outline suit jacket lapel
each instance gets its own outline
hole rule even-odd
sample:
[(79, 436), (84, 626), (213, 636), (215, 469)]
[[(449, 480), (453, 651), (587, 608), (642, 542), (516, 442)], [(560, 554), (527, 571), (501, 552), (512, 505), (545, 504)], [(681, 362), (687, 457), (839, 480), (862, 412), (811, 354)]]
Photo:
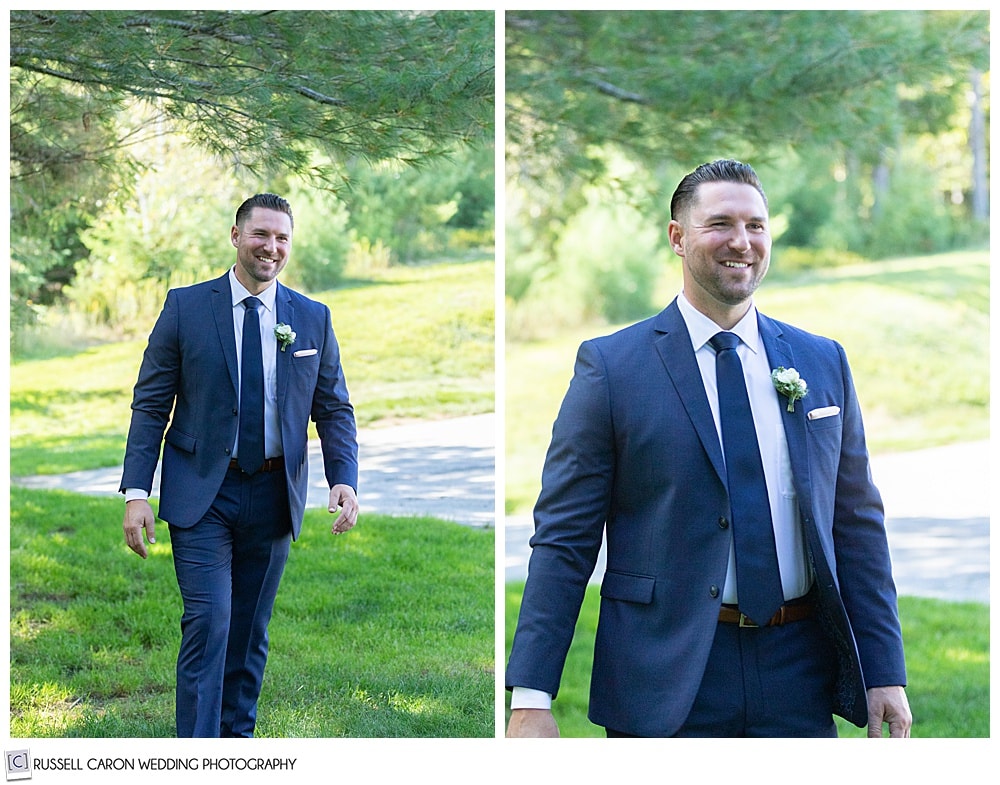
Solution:
[[(834, 584), (830, 565), (835, 562), (834, 555), (826, 553), (817, 529), (817, 516), (814, 510), (808, 430), (806, 426), (806, 405), (796, 405), (793, 412), (788, 412), (783, 398), (780, 407), (789, 454), (793, 480), (805, 537), (810, 556), (811, 565), (821, 589)], [(771, 368), (795, 366), (790, 345), (783, 339), (780, 326), (772, 320), (759, 314), (758, 321)]]
[(654, 321), (654, 330), (660, 334), (654, 344), (693, 426), (712, 464), (722, 481), (726, 480), (723, 455), (719, 437), (704, 388), (702, 377), (691, 343), (691, 339), (675, 299)]
[[(292, 349), (281, 351), (280, 345), (276, 353), (277, 397), (279, 412), (284, 410), (283, 405), (287, 388), (287, 381), (294, 344)], [(290, 295), (287, 289), (279, 283), (275, 282), (277, 287), (276, 296), (276, 316), (277, 324), (288, 324), (295, 331), (295, 309)]]
[[(810, 470), (806, 423), (806, 407), (800, 404), (794, 407), (794, 412), (788, 412), (784, 399), (781, 399), (780, 410), (787, 442), (795, 489), (800, 501), (800, 507), (805, 515), (811, 511), (812, 503)], [(791, 346), (784, 340), (780, 326), (771, 319), (758, 312), (758, 324), (771, 369), (795, 367)]]
[[(857, 647), (838, 587), (838, 578), (835, 574), (836, 554), (824, 550), (825, 538), (820, 537), (818, 529), (818, 513), (814, 510), (810, 456), (810, 437), (806, 419), (807, 405), (796, 405), (793, 412), (788, 412), (783, 398), (781, 404), (782, 420), (786, 435), (794, 483), (811, 565), (816, 579), (821, 617), (837, 646), (839, 662), (835, 692), (836, 703), (833, 711), (862, 727), (868, 716), (864, 681), (858, 666)], [(780, 324), (758, 313), (758, 324), (771, 367), (796, 367), (790, 345), (783, 338)]]
[(232, 292), (227, 273), (216, 280), (211, 290), (211, 305), (221, 345), (234, 390), (238, 396), (239, 384), (238, 366), (233, 315)]

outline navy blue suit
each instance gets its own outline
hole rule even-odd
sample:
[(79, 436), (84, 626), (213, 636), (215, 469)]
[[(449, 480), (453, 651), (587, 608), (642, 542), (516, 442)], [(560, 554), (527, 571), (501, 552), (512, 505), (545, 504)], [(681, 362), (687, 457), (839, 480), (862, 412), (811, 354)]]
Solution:
[[(722, 449), (687, 330), (676, 302), (655, 317), (580, 346), (574, 376), (554, 426), (537, 504), (528, 579), (506, 674), (506, 684), (556, 693), (582, 599), (606, 530), (607, 558), (593, 666), (589, 717), (596, 724), (639, 736), (673, 736), (686, 720), (699, 690), (716, 634), (732, 534), (719, 520), (730, 517)], [(775, 392), (775, 407), (780, 405), (822, 625), (837, 663), (829, 708), (860, 726), (867, 724), (866, 686), (905, 685), (903, 652), (880, 497), (871, 479), (860, 411), (845, 355), (838, 344), (759, 315), (759, 327), (771, 367), (796, 367), (810, 389), (791, 414)], [(838, 405), (838, 416), (808, 421), (807, 410)]]
[(251, 735), (267, 651), (267, 624), (291, 540), (300, 534), (308, 487), (308, 422), (313, 419), (321, 442), (327, 483), (358, 487), (356, 427), (328, 307), (276, 283), (276, 318), (296, 331), (295, 343), (276, 353), (276, 384), (284, 470), (247, 476), (229, 467), (238, 426), (238, 366), (229, 273), (218, 279), (170, 291), (148, 341), (135, 390), (121, 487), (149, 490), (163, 443), (159, 517), (169, 523), (175, 564), (185, 606), (181, 652), (178, 661), (178, 736)]

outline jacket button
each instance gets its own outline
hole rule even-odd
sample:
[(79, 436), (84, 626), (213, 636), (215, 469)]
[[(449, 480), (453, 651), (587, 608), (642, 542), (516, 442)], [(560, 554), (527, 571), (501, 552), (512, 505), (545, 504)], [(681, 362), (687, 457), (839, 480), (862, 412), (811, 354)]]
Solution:
[(231, 450), (230, 448), (226, 448), (224, 451), (227, 456), (230, 455), (231, 455)]
[(714, 599), (718, 597), (720, 592), (719, 591), (719, 587), (716, 585), (711, 585), (709, 591), (710, 596)]
[(235, 416), (239, 415), (238, 414), (238, 408), (235, 408), (235, 406), (232, 410), (232, 414)]
[(718, 523), (721, 529), (725, 530), (729, 527), (729, 523), (726, 517), (719, 517)]

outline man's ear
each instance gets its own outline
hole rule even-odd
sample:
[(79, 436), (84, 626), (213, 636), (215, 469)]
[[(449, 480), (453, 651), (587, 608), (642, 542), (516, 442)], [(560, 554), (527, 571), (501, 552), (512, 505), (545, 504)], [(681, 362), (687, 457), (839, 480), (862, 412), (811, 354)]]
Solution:
[(231, 242), (234, 247), (238, 246), (239, 235), (240, 231), (238, 226), (234, 225), (231, 228)]
[(684, 257), (684, 247), (683, 242), (684, 232), (683, 228), (679, 222), (675, 220), (671, 220), (668, 226), (668, 235), (672, 250), (680, 257)]

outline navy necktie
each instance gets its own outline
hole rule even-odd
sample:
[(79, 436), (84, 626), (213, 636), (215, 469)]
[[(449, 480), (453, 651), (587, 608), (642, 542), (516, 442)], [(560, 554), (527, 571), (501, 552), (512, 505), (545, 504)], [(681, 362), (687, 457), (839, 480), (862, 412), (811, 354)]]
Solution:
[(251, 296), (244, 299), (245, 311), (243, 326), (242, 343), (238, 462), (241, 469), (251, 475), (260, 469), (264, 461), (264, 392), (263, 365), (258, 308), (261, 304), (259, 299)]
[(741, 339), (732, 332), (720, 332), (709, 341), (716, 351), (716, 368), (720, 416), (731, 509), (740, 611), (757, 624), (766, 624), (782, 605), (783, 598), (766, 483), (741, 362), (736, 351)]

